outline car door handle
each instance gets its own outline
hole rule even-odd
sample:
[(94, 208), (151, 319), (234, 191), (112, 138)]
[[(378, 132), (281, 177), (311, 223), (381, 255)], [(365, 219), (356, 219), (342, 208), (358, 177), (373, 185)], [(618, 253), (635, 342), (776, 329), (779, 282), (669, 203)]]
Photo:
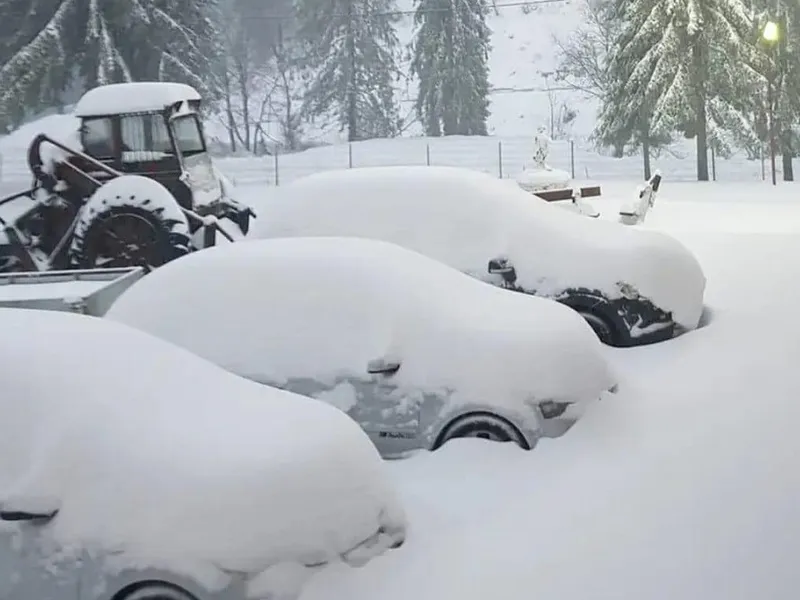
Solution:
[(398, 371), (401, 365), (399, 361), (381, 358), (370, 361), (367, 366), (367, 372), (371, 374), (376, 374), (393, 375)]

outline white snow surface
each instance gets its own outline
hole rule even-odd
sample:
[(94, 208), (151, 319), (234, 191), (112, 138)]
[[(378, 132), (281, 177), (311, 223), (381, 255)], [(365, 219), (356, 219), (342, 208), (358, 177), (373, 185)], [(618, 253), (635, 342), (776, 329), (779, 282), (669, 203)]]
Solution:
[(220, 569), (256, 574), (281, 562), (310, 564), (335, 559), (387, 526), (397, 532), (405, 528), (404, 514), (372, 443), (351, 419), (325, 404), (241, 379), (169, 343), (109, 320), (47, 311), (0, 309), (4, 393), (0, 397), (0, 498), (18, 507), (60, 504), (60, 513), (42, 532), (62, 546), (118, 553), (116, 563), (128, 555), (140, 566), (176, 563), (202, 580)]
[(322, 172), (299, 179), (277, 189), (263, 205), (250, 235), (265, 238), (292, 236), (346, 236), (371, 237), (402, 245), (484, 279), (489, 259), (508, 257), (517, 270), (517, 285), (544, 295), (556, 296), (572, 286), (601, 290), (611, 297), (619, 295), (618, 282), (626, 282), (663, 309), (672, 312), (675, 321), (688, 329), (696, 327), (702, 312), (705, 278), (699, 263), (683, 244), (665, 233), (585, 217), (553, 206), (521, 189), (513, 182), (500, 180), (484, 173), (452, 167), (425, 167), (407, 166), (362, 168)]
[[(795, 281), (800, 265), (800, 213), (794, 184), (753, 186), (737, 198), (735, 185), (683, 184), (670, 201), (657, 203), (648, 217), (649, 226), (676, 235), (696, 254), (708, 276), (708, 325), (679, 338), (647, 347), (605, 350), (620, 373), (621, 393), (591, 406), (584, 417), (562, 439), (542, 441), (534, 453), (477, 441), (453, 441), (438, 452), (388, 466), (399, 485), (418, 535), (412, 544), (361, 571), (331, 571), (312, 582), (301, 600), (381, 600), (502, 597), (511, 600), (539, 597), (563, 600), (795, 600), (800, 583), (795, 557), (800, 553), (800, 472), (797, 468), (800, 373), (795, 365), (800, 348), (800, 322), (796, 309), (800, 293)], [(615, 218), (617, 207), (609, 206), (609, 218)]]
[(560, 189), (571, 187), (571, 175), (565, 171), (554, 169), (545, 169), (527, 168), (516, 176), (516, 181), (524, 190), (529, 191)]
[(175, 103), (187, 100), (193, 101), (202, 99), (199, 93), (192, 87), (186, 84), (170, 82), (128, 82), (98, 86), (86, 92), (76, 104), (73, 110), (74, 116), (83, 117), (104, 116), (125, 113), (160, 111)]
[[(329, 384), (344, 376), (363, 378), (370, 360), (397, 359), (403, 366), (392, 378), (393, 385), (427, 391), (453, 390), (453, 403), (493, 403), (508, 410), (529, 412), (524, 400), (594, 401), (615, 382), (594, 332), (577, 313), (559, 303), (511, 292), (483, 283), (420, 254), (392, 244), (368, 239), (322, 237), (246, 241), (201, 251), (165, 265), (134, 284), (112, 306), (106, 316), (172, 341), (234, 372), (279, 385), (292, 378), (310, 378)], [(346, 409), (352, 394), (338, 387), (327, 401)]]

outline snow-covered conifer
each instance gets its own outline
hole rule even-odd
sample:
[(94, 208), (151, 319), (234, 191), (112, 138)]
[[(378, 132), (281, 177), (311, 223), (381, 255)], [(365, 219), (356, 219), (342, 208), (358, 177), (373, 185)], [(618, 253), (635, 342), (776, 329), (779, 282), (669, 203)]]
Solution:
[(491, 33), (486, 23), (486, 0), (416, 0), (415, 23), (417, 27), (413, 44), (412, 73), (419, 79), (419, 90), (416, 105), (417, 114), (427, 135), (486, 135), (489, 112), (489, 79), (488, 62)]

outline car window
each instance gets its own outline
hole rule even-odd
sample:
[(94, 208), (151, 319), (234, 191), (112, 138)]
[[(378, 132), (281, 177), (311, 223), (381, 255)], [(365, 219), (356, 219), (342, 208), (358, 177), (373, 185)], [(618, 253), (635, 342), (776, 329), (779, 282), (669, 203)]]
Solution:
[(114, 154), (113, 133), (112, 124), (110, 118), (85, 119), (81, 130), (84, 149), (90, 156), (101, 159), (111, 158)]

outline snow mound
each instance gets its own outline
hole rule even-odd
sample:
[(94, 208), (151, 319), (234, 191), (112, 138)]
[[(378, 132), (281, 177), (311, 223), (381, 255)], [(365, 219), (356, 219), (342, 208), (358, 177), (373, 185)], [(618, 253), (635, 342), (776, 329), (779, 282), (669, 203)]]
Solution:
[(563, 189), (571, 187), (571, 178), (570, 174), (564, 171), (551, 169), (526, 169), (516, 177), (516, 181), (523, 190), (530, 192), (546, 190)]
[(262, 208), (251, 237), (315, 236), (319, 235), (369, 237), (400, 244), (484, 279), (488, 260), (507, 256), (516, 269), (518, 286), (553, 298), (570, 288), (581, 287), (603, 291), (609, 298), (620, 297), (619, 282), (625, 282), (664, 310), (671, 311), (676, 322), (688, 328), (695, 328), (702, 312), (705, 277), (697, 260), (680, 242), (663, 233), (585, 217), (549, 204), (511, 184), (481, 172), (458, 168), (405, 166), (360, 168), (317, 173), (282, 186)]
[(336, 382), (347, 376), (364, 379), (368, 362), (386, 357), (401, 361), (402, 367), (392, 378), (393, 386), (453, 391), (452, 403), (487, 402), (515, 409), (526, 399), (594, 400), (615, 383), (594, 333), (579, 315), (561, 304), (492, 287), (419, 254), (391, 244), (366, 239), (321, 237), (248, 241), (204, 250), (171, 262), (136, 283), (113, 304), (106, 316), (172, 341), (236, 373), (281, 385), (289, 379), (313, 377), (318, 382)]
[[(364, 600), (372, 598), (436, 600), (446, 596), (470, 600), (497, 594), (510, 600), (526, 600), (534, 588), (541, 597), (565, 599), (667, 600), (794, 599), (800, 581), (795, 558), (800, 550), (800, 522), (795, 514), (800, 497), (800, 471), (795, 467), (800, 444), (797, 434), (800, 405), (796, 402), (800, 382), (794, 362), (800, 347), (797, 335), (777, 337), (755, 314), (750, 320), (739, 315), (723, 329), (716, 324), (657, 347), (613, 352), (621, 363), (633, 362), (626, 391), (602, 403), (557, 444), (515, 459), (497, 447), (456, 448), (429, 456), (432, 465), (405, 465), (409, 478), (430, 476), (417, 485), (430, 493), (468, 499), (452, 508), (449, 501), (435, 503), (444, 519), (457, 520), (445, 529), (440, 526), (419, 544), (356, 573), (330, 571), (311, 585), (304, 600)], [(475, 485), (448, 475), (469, 468), (484, 488), (491, 476), (495, 492), (477, 492)], [(423, 504), (415, 518), (437, 519), (436, 511)]]
[(58, 503), (59, 513), (41, 532), (58, 545), (114, 554), (116, 562), (128, 555), (141, 563), (192, 565), (193, 573), (226, 570), (256, 574), (281, 563), (316, 564), (337, 559), (369, 539), (375, 555), (403, 537), (404, 517), (372, 443), (348, 417), (322, 403), (238, 378), (182, 349), (125, 326), (102, 319), (45, 311), (1, 309), (3, 384), (0, 427), (0, 500), (18, 508)]
[(160, 111), (173, 104), (184, 101), (200, 101), (202, 96), (192, 87), (185, 84), (170, 82), (128, 82), (98, 86), (85, 93), (75, 106), (73, 112), (76, 116), (83, 117), (104, 116), (125, 113), (147, 112)]

